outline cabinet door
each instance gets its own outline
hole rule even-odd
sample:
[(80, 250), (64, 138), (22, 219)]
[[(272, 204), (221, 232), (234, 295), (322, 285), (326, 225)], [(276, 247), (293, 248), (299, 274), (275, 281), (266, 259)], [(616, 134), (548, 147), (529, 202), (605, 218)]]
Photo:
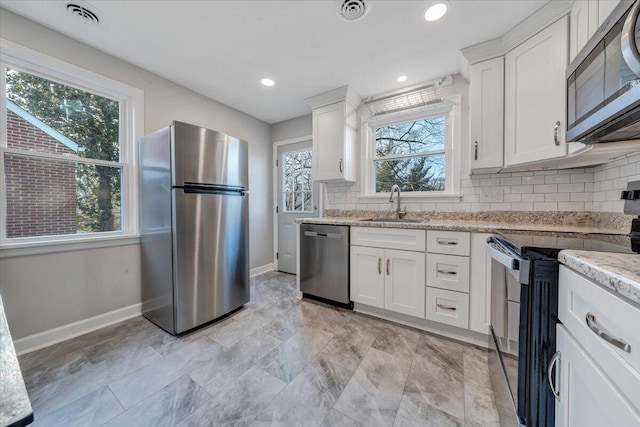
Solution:
[(385, 301), (384, 308), (393, 311), (405, 314), (424, 318), (425, 314), (425, 254), (420, 252), (415, 252), (392, 250), (385, 250), (385, 262), (384, 266), (385, 278)]
[(590, 12), (593, 13), (588, 0), (578, 0), (573, 4), (570, 16), (570, 60), (571, 62), (585, 45), (595, 30), (591, 24), (590, 26)]
[(560, 392), (559, 401), (556, 401), (556, 427), (569, 427), (636, 426), (640, 425), (640, 413), (630, 405), (617, 388), (602, 372), (596, 363), (572, 337), (563, 325), (558, 325), (557, 334), (557, 348), (560, 353), (560, 359), (556, 365), (556, 387)]
[(504, 56), (489, 60), (474, 64), (470, 68), (470, 110), (471, 152), (471, 169), (498, 169), (503, 167), (504, 133)]
[(384, 249), (354, 246), (351, 246), (350, 253), (350, 287), (351, 299), (355, 302), (381, 308), (384, 308), (384, 283), (385, 279), (384, 272)]
[(611, 13), (616, 7), (620, 2), (619, 0), (597, 0), (598, 20), (598, 27), (603, 24)]
[(312, 118), (313, 132), (313, 171), (312, 175), (314, 181), (348, 180), (353, 180), (351, 166), (354, 160), (351, 151), (345, 149), (347, 142), (351, 148), (352, 143), (351, 132), (348, 139), (347, 134), (346, 115), (347, 103), (344, 101), (322, 107), (313, 110)]
[(485, 242), (491, 234), (471, 233), (471, 252), (470, 261), (471, 269), (469, 295), (470, 299), (469, 314), (469, 329), (482, 333), (488, 334), (488, 326), (490, 322), (491, 296), (491, 274), (492, 258), (486, 251), (485, 246)]
[(567, 151), (565, 140), (565, 102), (565, 73), (568, 57), (568, 18), (564, 17), (507, 53), (505, 57), (505, 167), (566, 156)]

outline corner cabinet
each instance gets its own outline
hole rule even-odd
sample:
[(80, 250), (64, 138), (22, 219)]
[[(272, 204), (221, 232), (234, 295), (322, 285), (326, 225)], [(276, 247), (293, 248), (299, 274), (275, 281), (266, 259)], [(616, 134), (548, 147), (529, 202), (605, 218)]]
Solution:
[(504, 140), (503, 136), (504, 114), (504, 57), (500, 57), (474, 64), (470, 66), (470, 130), (471, 152), (471, 169), (475, 170), (496, 171), (503, 167), (503, 156)]
[(313, 180), (322, 182), (331, 181), (348, 181), (353, 182), (357, 181), (356, 148), (357, 108), (360, 102), (359, 97), (352, 92), (347, 86), (307, 99), (312, 108), (312, 128), (313, 162), (312, 176)]
[(565, 16), (507, 53), (505, 59), (505, 167), (566, 156), (567, 148), (565, 141), (566, 116), (565, 97), (565, 72), (568, 61), (568, 17)]

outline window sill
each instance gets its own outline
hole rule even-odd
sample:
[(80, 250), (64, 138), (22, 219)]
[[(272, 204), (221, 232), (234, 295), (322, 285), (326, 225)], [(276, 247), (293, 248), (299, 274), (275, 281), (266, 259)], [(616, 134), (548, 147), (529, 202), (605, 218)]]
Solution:
[[(401, 193), (401, 201), (414, 202), (451, 202), (458, 201), (464, 196), (458, 193), (422, 194)], [(381, 194), (377, 194), (375, 195), (362, 195), (358, 197), (359, 201), (366, 202), (389, 202), (389, 195)]]
[(80, 238), (51, 240), (47, 241), (27, 242), (17, 242), (6, 243), (0, 246), (0, 259), (63, 252), (105, 248), (109, 247), (126, 246), (140, 243), (140, 236), (135, 234), (128, 234), (126, 235), (95, 236)]

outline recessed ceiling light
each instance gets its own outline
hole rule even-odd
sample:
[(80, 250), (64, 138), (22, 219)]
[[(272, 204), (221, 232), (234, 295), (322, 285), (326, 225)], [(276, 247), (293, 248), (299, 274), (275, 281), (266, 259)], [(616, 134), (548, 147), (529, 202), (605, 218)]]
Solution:
[(402, 75), (398, 77), (397, 76), (397, 81), (400, 82), (405, 82), (407, 80), (407, 76), (406, 75)]
[(265, 86), (270, 87), (275, 85), (275, 84), (274, 80), (267, 78), (263, 78), (261, 81), (261, 83)]
[(429, 6), (426, 11), (424, 15), (425, 20), (430, 22), (438, 20), (442, 18), (446, 13), (448, 9), (448, 2), (444, 1), (437, 1)]

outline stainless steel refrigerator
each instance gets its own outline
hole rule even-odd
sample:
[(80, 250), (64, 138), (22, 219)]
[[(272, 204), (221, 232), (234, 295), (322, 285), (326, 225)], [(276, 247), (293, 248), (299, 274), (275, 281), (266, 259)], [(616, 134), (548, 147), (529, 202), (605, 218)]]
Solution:
[(140, 175), (142, 310), (144, 316), (170, 333), (176, 335), (197, 327), (233, 311), (249, 301), (249, 251), (247, 142), (222, 133), (176, 121), (170, 126), (144, 137), (139, 141)]

